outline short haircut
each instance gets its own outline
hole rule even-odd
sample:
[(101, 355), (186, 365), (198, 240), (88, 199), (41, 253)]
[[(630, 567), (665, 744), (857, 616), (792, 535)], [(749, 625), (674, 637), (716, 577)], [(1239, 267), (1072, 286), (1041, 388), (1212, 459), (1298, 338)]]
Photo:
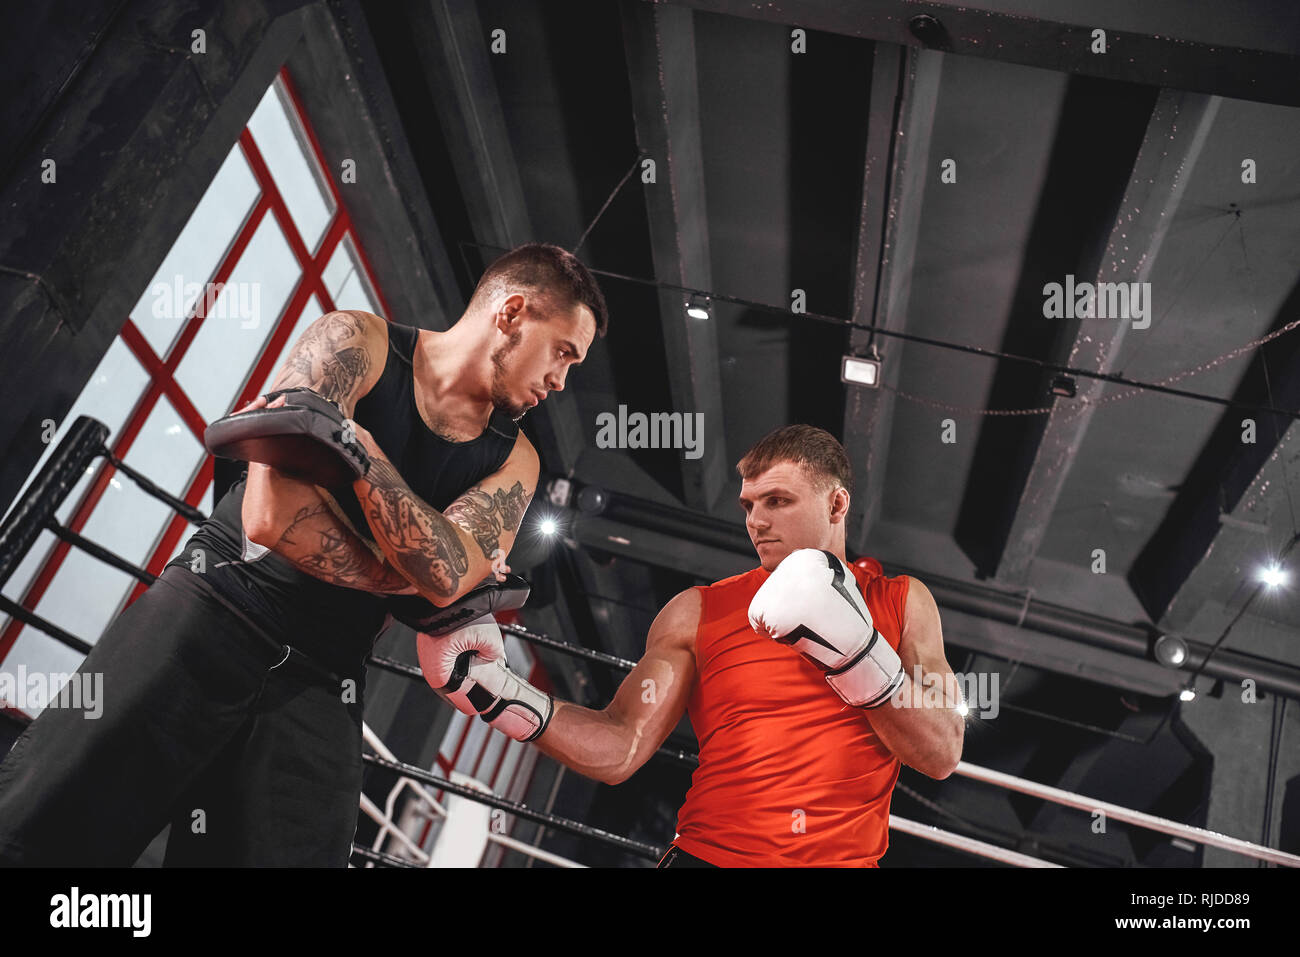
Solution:
[(781, 427), (767, 434), (748, 450), (736, 465), (737, 470), (743, 480), (755, 478), (776, 464), (783, 462), (797, 464), (813, 474), (819, 485), (826, 487), (843, 486), (851, 495), (853, 490), (852, 468), (845, 450), (841, 443), (827, 431), (813, 426), (800, 424)]
[(605, 336), (608, 324), (608, 312), (604, 295), (588, 268), (571, 253), (553, 244), (529, 243), (514, 248), (494, 261), (481, 276), (470, 301), (470, 308), (480, 307), (501, 291), (522, 289), (534, 292), (555, 307), (572, 308), (580, 304), (588, 307), (594, 316), (598, 336)]

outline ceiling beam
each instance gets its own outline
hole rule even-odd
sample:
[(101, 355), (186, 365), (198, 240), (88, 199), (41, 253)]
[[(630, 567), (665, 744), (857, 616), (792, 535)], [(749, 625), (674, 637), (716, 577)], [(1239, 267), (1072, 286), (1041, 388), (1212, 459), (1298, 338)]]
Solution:
[[(860, 357), (872, 353), (872, 332), (859, 328), (875, 319), (877, 327), (896, 332), (905, 332), (925, 184), (931, 172), (929, 152), (943, 59), (942, 53), (908, 50), (892, 44), (876, 44), (871, 83), (868, 129), (864, 161), (862, 197), (855, 250), (850, 353)], [(843, 440), (856, 478), (851, 507), (849, 544), (857, 552), (867, 552), (870, 532), (881, 511), (898, 381), (901, 374), (904, 340), (892, 337), (882, 351), (882, 389), (846, 385)]]
[[(1098, 14), (1095, 0), (1057, 0), (1050, 14), (1026, 15), (1022, 4), (939, 0), (874, 0), (870, 3), (845, 3), (841, 0), (788, 0), (779, 4), (736, 0), (670, 0), (696, 10), (911, 46), (928, 46), (945, 51), (1057, 71), (1292, 106), (1300, 105), (1300, 26), (1285, 6), (1265, 0), (1229, 5), (1213, 0), (1202, 0), (1194, 5), (1172, 1), (1108, 5), (1104, 16)], [(1106, 53), (1092, 53), (1095, 29), (1106, 30)], [(931, 18), (916, 27), (916, 17)], [(1238, 45), (1225, 44), (1225, 33)]]
[[(450, 152), (457, 179), (477, 242), (506, 249), (535, 239), (487, 48), (487, 39), (475, 4), (443, 0), (430, 0), (410, 6), (410, 23), (431, 94)], [(545, 469), (570, 475), (586, 443), (572, 391), (552, 392), (534, 414)]]
[[(1221, 100), (1199, 94), (1162, 90), (1154, 107), (1123, 196), (1099, 256), (1080, 265), (1079, 273), (1098, 282), (1124, 283), (1147, 282), (1210, 132)], [(1014, 506), (1013, 518), (997, 564), (996, 577), (1007, 584), (1025, 584), (1063, 490), (1107, 384), (1099, 378), (1077, 381), (1078, 397), (1056, 402), (1027, 462), (1028, 470)], [(1063, 320), (1052, 360), (1070, 367), (1112, 373), (1131, 323), (1126, 321), (1099, 321)]]
[[(1138, 555), (1129, 572), (1129, 584), (1153, 620), (1169, 631), (1186, 632), (1206, 601), (1226, 601), (1269, 557), (1275, 558), (1294, 530), (1291, 513), (1283, 507), (1298, 476), (1300, 427), (1292, 417), (1265, 413), (1252, 417), (1233, 409), (1225, 410), (1156, 531)], [(1254, 365), (1234, 398), (1251, 402), (1267, 401), (1279, 408), (1300, 408), (1300, 337), (1292, 333), (1262, 347), (1256, 359), (1267, 359), (1271, 397)], [(1300, 315), (1300, 287), (1297, 283), (1279, 311), (1273, 330)], [(1246, 418), (1253, 422), (1254, 442), (1243, 441)]]
[(303, 38), (287, 64), (326, 161), (335, 169), (344, 158), (354, 159), (358, 169), (382, 171), (368, 176), (365, 194), (349, 194), (348, 212), (392, 314), (386, 317), (405, 324), (443, 329), (455, 322), (464, 308), (449, 250), (443, 241), (384, 70), (382, 59), (359, 0), (332, 0), (328, 5), (312, 4), (304, 18)]
[[(693, 17), (689, 9), (657, 6), (626, 0), (620, 5), (638, 150), (656, 164), (656, 181), (643, 186), (655, 279), (674, 286), (710, 291), (712, 282)], [(717, 502), (726, 480), (726, 448), (723, 432), (723, 408), (715, 321), (689, 318), (685, 311), (685, 294), (678, 289), (659, 288), (658, 299), (673, 410), (703, 415), (702, 455), (696, 459), (682, 458), (683, 499), (690, 508), (709, 512)]]

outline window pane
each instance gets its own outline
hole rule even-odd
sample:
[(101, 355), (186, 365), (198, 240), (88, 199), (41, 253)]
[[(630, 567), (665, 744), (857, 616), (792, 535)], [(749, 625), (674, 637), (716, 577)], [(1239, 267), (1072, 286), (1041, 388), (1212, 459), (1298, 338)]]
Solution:
[(291, 107), (278, 79), (268, 89), (249, 122), (248, 128), (308, 250), (314, 252), (324, 234), (333, 210), (333, 199), (324, 184), (309, 146), (295, 119), (290, 118)]
[(336, 306), (340, 309), (354, 309), (367, 311), (379, 315), (378, 307), (368, 292), (368, 285), (361, 280), (358, 273), (354, 273), (348, 279), (336, 300)]
[[(37, 612), (92, 644), (109, 622), (135, 579), (74, 548), (69, 552), (38, 605)], [(115, 472), (81, 534), (140, 567), (147, 562), (167, 524), (175, 514), (169, 506), (141, 490), (130, 478)], [(205, 454), (201, 444), (183, 424), (171, 403), (162, 398), (150, 414), (125, 459), (161, 487), (177, 495), (183, 492)]]
[[(133, 564), (142, 565), (146, 562), (166, 523), (174, 514), (169, 506), (143, 491), (130, 478), (119, 472), (114, 472), (107, 485), (104, 494), (88, 518), (82, 531), (84, 536), (110, 550)], [(62, 578), (69, 565), (66, 558), (55, 579)], [(68, 556), (83, 554), (79, 549), (74, 548)]]
[(176, 497), (183, 497), (207, 453), (201, 442), (192, 433), (166, 395), (159, 398), (124, 459), (127, 464)]
[[(2, 591), (5, 596), (16, 602), (20, 602), (35, 575), (58, 540), (52, 532), (44, 529), (36, 538), (33, 545), (8, 581), (3, 587)], [(0, 631), (11, 618), (6, 614), (1, 620)]]
[(259, 194), (259, 188), (240, 147), (236, 145), (231, 151), (131, 313), (132, 319), (158, 355), (165, 357), (203, 286), (212, 279), (252, 209)]
[(208, 423), (224, 415), (243, 386), (299, 278), (299, 266), (273, 217), (267, 217), (260, 225), (217, 300), (212, 305), (197, 334), (177, 368), (176, 379)]
[[(23, 493), (77, 418), (82, 415), (88, 415), (106, 424), (110, 430), (110, 445), (143, 392), (149, 377), (120, 338), (115, 338), (68, 413), (60, 424), (58, 430), (22, 487)], [(79, 499), (86, 486), (87, 478), (83, 476), (56, 514), (65, 522), (75, 501)], [(90, 469), (97, 468), (103, 459), (95, 459)]]
[(76, 549), (70, 551), (35, 610), (37, 614), (83, 640), (93, 645), (111, 622), (136, 579)]
[(301, 335), (311, 324), (322, 315), (322, 309), (316, 297), (312, 295), (308, 299), (290, 335), (270, 371), (260, 391), (261, 395), (267, 393), (276, 376), (287, 360), (288, 354)]
[(346, 234), (339, 244), (322, 273), (323, 282), (337, 309), (359, 309), (378, 314), (377, 301), (361, 269), (350, 234)]

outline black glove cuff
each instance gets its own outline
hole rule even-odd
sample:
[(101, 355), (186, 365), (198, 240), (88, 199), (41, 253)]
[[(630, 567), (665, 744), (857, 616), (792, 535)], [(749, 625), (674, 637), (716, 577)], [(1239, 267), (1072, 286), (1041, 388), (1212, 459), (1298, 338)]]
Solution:
[(423, 597), (406, 595), (393, 596), (386, 600), (386, 610), (397, 620), (424, 634), (434, 637), (456, 630), (479, 618), (496, 612), (517, 609), (525, 603), (530, 592), (530, 584), (520, 576), (510, 573), (502, 583), (490, 578), (451, 605), (439, 608)]

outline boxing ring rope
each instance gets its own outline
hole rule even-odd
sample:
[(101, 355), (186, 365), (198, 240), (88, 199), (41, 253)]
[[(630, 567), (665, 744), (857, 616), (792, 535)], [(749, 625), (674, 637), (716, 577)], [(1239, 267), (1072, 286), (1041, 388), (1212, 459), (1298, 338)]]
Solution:
[[(433, 855), (424, 850), (408, 835), (367, 796), (363, 793), (361, 797), (361, 810), (381, 827), (381, 833), (387, 828), (387, 834), (398, 840), (415, 859), (415, 861), (395, 857), (380, 850), (373, 844), (369, 851), (402, 862), (400, 866), (411, 867), (427, 867)], [(488, 841), (562, 868), (585, 869), (586, 865), (575, 862), (503, 834), (489, 831), (485, 837)], [(367, 850), (354, 845), (354, 852), (358, 853)], [(404, 777), (401, 781), (410, 781)], [(376, 844), (381, 840), (377, 837)]]
[[(80, 416), (0, 525), (0, 586), (6, 583), (44, 529), (149, 585), (156, 577), (60, 524), (54, 515), (94, 457), (104, 456), (148, 493), (197, 524), (205, 520), (201, 512), (166, 492), (113, 456), (106, 446), (109, 428), (91, 417)], [(378, 821), (381, 837), (402, 835), (391, 818), (397, 795), (403, 787), (410, 787), (419, 800), (428, 802), (438, 813), (447, 814), (421, 784), (429, 785), (554, 829), (609, 844), (635, 856), (657, 861), (661, 849), (453, 782), (417, 767), (399, 762), (374, 734), (367, 738), (378, 755), (362, 754), (362, 762), (400, 775), (382, 812), (363, 794), (360, 809)], [(1100, 811), (1115, 820), (1284, 866), (1300, 867), (1300, 856), (1020, 778), (962, 761), (955, 774), (1083, 811)], [(891, 815), (890, 826), (902, 832), (980, 856), (1024, 867), (1056, 866), (1023, 854)], [(540, 647), (627, 672), (634, 668), (636, 662), (584, 648), (506, 622), (500, 629)], [(85, 655), (92, 646), (0, 594), (0, 609)], [(489, 835), (489, 840), (561, 866), (581, 866), (502, 835)], [(419, 668), (389, 658), (371, 656), (368, 663), (405, 677), (424, 679)], [(354, 846), (353, 854), (368, 861), (395, 866), (413, 866), (413, 862), (369, 848)], [(698, 765), (698, 756), (682, 750), (660, 747), (654, 754), (690, 768)], [(25, 724), (23, 715), (9, 715)]]
[(1064, 868), (1061, 865), (962, 835), (947, 831), (931, 825), (925, 825), (890, 814), (889, 825), (891, 829), (975, 855), (984, 857), (1022, 868)]
[[(415, 857), (418, 865), (427, 865), (433, 855), (425, 851), (400, 828), (393, 818), (397, 796), (405, 788), (410, 788), (422, 809), (425, 804), (444, 819), (448, 812), (436, 799), (430, 790), (408, 776), (402, 776), (388, 793), (384, 809), (380, 810), (363, 791), (361, 798), (361, 809), (379, 825), (379, 831), (372, 844), (371, 851), (380, 852), (380, 846), (387, 837), (393, 837)], [(560, 867), (581, 869), (585, 866), (515, 839), (489, 830), (485, 838), (489, 841)], [(398, 763), (395, 756), (368, 724), (363, 722), (363, 740), (384, 759)]]
[(1092, 799), (1067, 791), (961, 761), (955, 769), (955, 773), (980, 781), (1089, 812), (1101, 811), (1107, 817), (1163, 833), (1231, 851), (1269, 862), (1291, 867), (1300, 867), (1300, 856), (1264, 846), (1206, 829), (1177, 822), (1103, 801)]
[(638, 857), (658, 861), (663, 852), (662, 848), (629, 838), (583, 823), (531, 808), (524, 804), (471, 788), (446, 779), (418, 767), (368, 754), (361, 757), (364, 763), (421, 781), (446, 791), (512, 814), (518, 817), (581, 837), (598, 840)]
[[(448, 781), (417, 767), (368, 755), (362, 757), (366, 763), (396, 771), (407, 777), (433, 784), (471, 800), (514, 813), (529, 820), (611, 845), (645, 859), (658, 860), (664, 850), (587, 825), (540, 811)], [(891, 815), (890, 828), (919, 838), (1014, 866), (1028, 868), (1060, 868), (1060, 865), (938, 828)], [(396, 866), (412, 867), (420, 864), (383, 854), (376, 850), (353, 847), (359, 857)], [(556, 857), (516, 841), (497, 841), (554, 864)], [(403, 834), (405, 844), (425, 862), (430, 856)], [(386, 815), (371, 804), (373, 819), (391, 821), (391, 809)], [(581, 866), (570, 862), (566, 866)]]

